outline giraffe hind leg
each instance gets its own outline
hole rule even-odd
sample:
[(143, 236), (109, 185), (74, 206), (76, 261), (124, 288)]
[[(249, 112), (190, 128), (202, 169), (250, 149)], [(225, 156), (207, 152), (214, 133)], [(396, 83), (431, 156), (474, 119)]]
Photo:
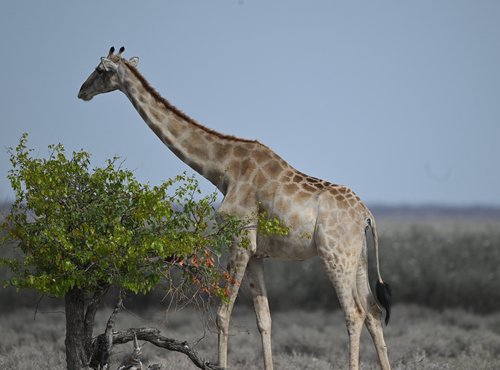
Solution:
[[(366, 315), (365, 310), (358, 297), (356, 284), (357, 254), (355, 250), (354, 251), (339, 245), (334, 246), (330, 245), (326, 247), (323, 245), (318, 249), (325, 266), (325, 269), (336, 291), (341, 308), (345, 318), (347, 330), (349, 337), (349, 366), (350, 370), (359, 370), (359, 365), (360, 337)], [(339, 253), (339, 251), (349, 251), (351, 253)], [(354, 250), (358, 247), (354, 245)]]
[(389, 370), (391, 367), (388, 359), (387, 348), (385, 343), (381, 321), (382, 317), (382, 311), (379, 307), (371, 291), (369, 283), (367, 265), (366, 246), (360, 257), (358, 267), (356, 281), (357, 279), (357, 294), (366, 312), (366, 317), (365, 324), (370, 334), (374, 344), (382, 370)]

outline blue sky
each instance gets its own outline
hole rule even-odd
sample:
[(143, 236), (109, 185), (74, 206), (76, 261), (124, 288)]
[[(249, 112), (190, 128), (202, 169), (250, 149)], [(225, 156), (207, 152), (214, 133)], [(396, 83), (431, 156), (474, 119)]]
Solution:
[[(61, 142), (70, 150), (84, 149), (92, 153), (95, 165), (116, 154), (126, 159), (125, 166), (134, 170), (140, 180), (155, 184), (189, 168), (178, 160), (149, 130), (123, 94), (116, 92), (100, 96), (87, 103), (77, 100), (78, 89), (111, 45), (126, 47), (126, 56), (140, 56), (139, 69), (155, 88), (172, 103), (203, 124), (218, 131), (264, 142), (297, 169), (314, 176), (352, 187), (367, 203), (400, 204), (500, 205), (500, 1), (269, 1), (261, 0), (247, 1), (105, 1), (4, 1), (0, 2), (0, 201), (13, 197), (6, 176), (9, 167), (7, 147), (16, 145), (23, 131), (30, 134), (30, 145), (42, 156), (48, 144)], [(215, 188), (203, 181), (203, 190), (209, 192)]]

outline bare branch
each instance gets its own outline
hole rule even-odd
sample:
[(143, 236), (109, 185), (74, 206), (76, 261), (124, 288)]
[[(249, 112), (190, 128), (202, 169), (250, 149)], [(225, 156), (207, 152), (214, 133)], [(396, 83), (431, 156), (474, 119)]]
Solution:
[(94, 368), (100, 366), (101, 370), (108, 362), (113, 344), (113, 329), (116, 317), (123, 308), (123, 292), (120, 287), (118, 294), (118, 299), (116, 304), (107, 322), (106, 327), (104, 334), (99, 335), (93, 342), (93, 350), (92, 357), (90, 362), (90, 366)]
[[(194, 365), (203, 370), (222, 370), (222, 368), (212, 364), (200, 357), (194, 349), (185, 341), (180, 341), (168, 338), (161, 335), (159, 330), (155, 328), (131, 328), (126, 330), (113, 332), (113, 345), (126, 343), (134, 340), (134, 336), (138, 340), (147, 341), (156, 346), (162, 348), (172, 351), (183, 353), (190, 358)], [(101, 334), (96, 339), (97, 342), (105, 340), (104, 339), (105, 334)], [(94, 352), (93, 358), (101, 357), (99, 353)], [(95, 346), (94, 351), (98, 351), (101, 349)]]
[(84, 327), (85, 335), (88, 337), (89, 343), (91, 338), (94, 325), (94, 319), (100, 303), (102, 299), (109, 289), (108, 285), (101, 288), (95, 292), (89, 300), (88, 300), (84, 318)]

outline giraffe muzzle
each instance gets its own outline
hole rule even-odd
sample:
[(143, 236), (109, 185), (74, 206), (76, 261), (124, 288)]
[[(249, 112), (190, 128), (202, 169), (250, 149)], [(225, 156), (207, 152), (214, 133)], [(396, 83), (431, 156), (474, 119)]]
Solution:
[(90, 101), (93, 97), (84, 91), (80, 90), (78, 94), (78, 98), (81, 99), (85, 101)]

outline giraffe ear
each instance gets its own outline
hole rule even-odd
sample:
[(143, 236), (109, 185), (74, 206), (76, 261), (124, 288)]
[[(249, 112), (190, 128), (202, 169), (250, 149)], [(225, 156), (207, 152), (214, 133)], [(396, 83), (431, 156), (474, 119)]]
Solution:
[(104, 57), (102, 58), (101, 59), (101, 63), (106, 71), (113, 71), (113, 72), (117, 70), (117, 66), (116, 63), (109, 59)]
[(135, 67), (137, 66), (139, 62), (139, 58), (137, 57), (133, 57), (128, 60), (128, 62), (129, 64)]

